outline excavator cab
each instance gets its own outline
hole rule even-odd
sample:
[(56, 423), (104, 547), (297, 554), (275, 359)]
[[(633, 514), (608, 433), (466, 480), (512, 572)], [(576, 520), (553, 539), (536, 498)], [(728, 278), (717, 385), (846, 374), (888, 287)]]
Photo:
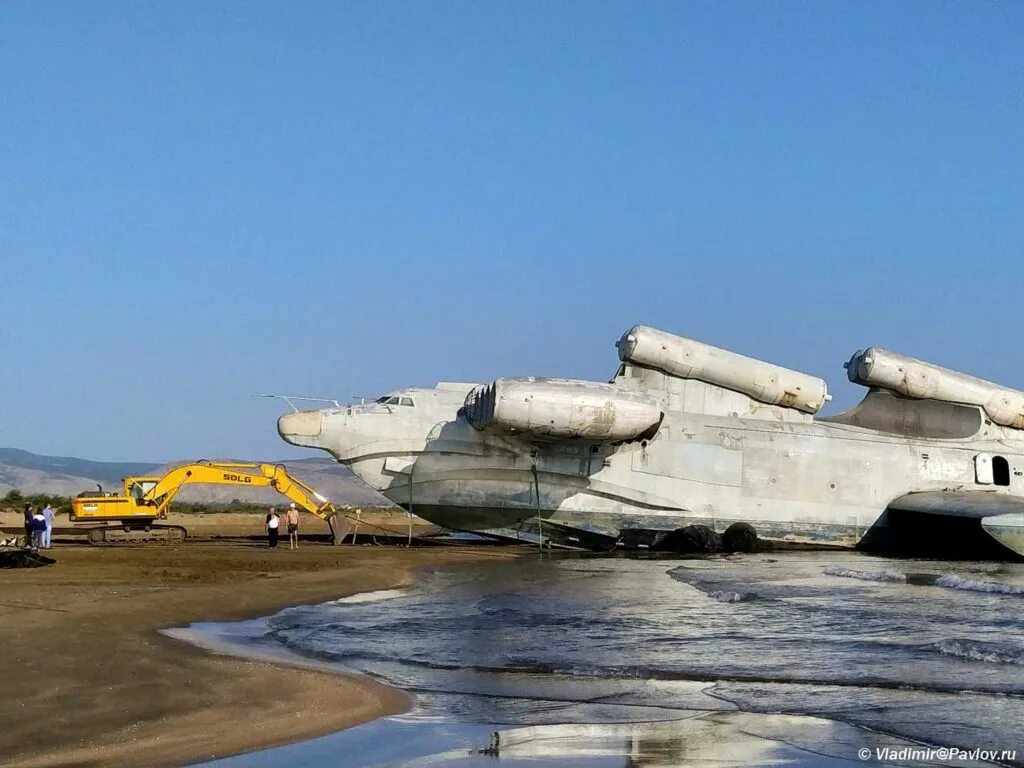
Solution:
[(157, 524), (157, 520), (165, 516), (164, 512), (146, 503), (146, 494), (158, 484), (160, 478), (124, 477), (122, 494), (99, 491), (83, 493), (71, 500), (70, 520), (74, 523), (90, 523), (97, 524), (87, 529), (90, 544), (99, 544), (117, 539), (129, 541), (159, 539), (169, 541), (183, 541), (188, 534), (183, 527)]
[(144, 498), (159, 482), (159, 478), (125, 478), (126, 484), (130, 486), (126, 495), (136, 500), (137, 503), (141, 504)]

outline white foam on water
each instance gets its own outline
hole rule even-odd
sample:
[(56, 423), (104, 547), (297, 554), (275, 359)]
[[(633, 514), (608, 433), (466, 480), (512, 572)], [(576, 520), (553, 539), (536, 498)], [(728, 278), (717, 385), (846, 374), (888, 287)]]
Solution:
[(331, 604), (346, 604), (369, 603), (398, 598), (407, 596), (410, 591), (399, 589), (388, 589), (359, 593), (331, 601)]
[(161, 634), (190, 644), (214, 654), (287, 665), (301, 668), (338, 673), (344, 671), (339, 665), (304, 657), (282, 646), (254, 645), (247, 636), (232, 637), (230, 633), (218, 633), (190, 626), (167, 628), (158, 630)]
[(990, 645), (959, 639), (950, 639), (937, 642), (934, 646), (938, 651), (946, 655), (977, 661), (992, 663), (1002, 663), (1024, 665), (1024, 651), (1015, 651), (1010, 649), (998, 648)]
[(1019, 595), (1024, 596), (1024, 586), (1005, 584), (997, 582), (982, 581), (966, 579), (953, 574), (947, 574), (938, 577), (935, 582), (936, 586), (952, 589), (977, 592), (1010, 595)]
[(864, 581), (898, 583), (905, 583), (907, 579), (905, 574), (899, 571), (890, 569), (881, 571), (863, 571), (836, 565), (829, 565), (824, 568), (823, 572), (828, 575), (846, 578), (851, 578)]
[(734, 603), (747, 601), (756, 599), (756, 595), (752, 593), (742, 593), (731, 591), (716, 591), (707, 593), (708, 597), (723, 603)]

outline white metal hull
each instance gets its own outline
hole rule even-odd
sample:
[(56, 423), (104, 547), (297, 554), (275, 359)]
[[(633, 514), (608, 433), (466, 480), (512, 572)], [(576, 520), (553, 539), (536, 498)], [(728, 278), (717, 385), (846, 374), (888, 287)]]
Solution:
[[(883, 515), (892, 500), (909, 493), (944, 489), (972, 482), (973, 456), (986, 445), (950, 448), (939, 441), (906, 441), (827, 423), (785, 424), (680, 415), (673, 423), (673, 431), (684, 438), (619, 446), (611, 454), (591, 453), (588, 445), (540, 447), (535, 458), (488, 439), (465, 426), (454, 430), (460, 439), (408, 447), (408, 451), (390, 455), (350, 453), (341, 458), (359, 477), (394, 502), (444, 527), (471, 531), (527, 524), (537, 515), (569, 525), (599, 529), (614, 534), (624, 528), (672, 529), (698, 522), (721, 532), (735, 521), (752, 524), (763, 540), (788, 543), (854, 547), (875, 527), (885, 526)], [(1006, 524), (992, 528), (994, 536), (1018, 551), (1019, 528)]]
[[(736, 521), (751, 524), (762, 540), (795, 544), (851, 547), (885, 540), (901, 516), (924, 514), (941, 522), (958, 522), (940, 537), (982, 536), (1024, 555), (1024, 445), (1019, 432), (986, 421), (978, 407), (910, 399), (872, 391), (858, 407), (833, 419), (819, 419), (794, 409), (759, 403), (742, 394), (699, 381), (674, 378), (654, 370), (624, 368), (612, 383), (657, 397), (665, 417), (653, 438), (614, 443), (561, 439), (549, 442), (473, 428), (461, 407), (473, 385), (440, 385), (433, 390), (409, 389), (390, 400), (415, 402), (415, 408), (390, 405), (355, 406), (290, 414), (279, 420), (279, 432), (291, 443), (325, 449), (388, 499), (444, 527), (473, 531), (529, 525), (536, 518), (615, 535), (624, 529), (673, 529), (699, 522), (720, 532)], [(933, 509), (913, 510), (914, 503), (928, 493), (939, 499)], [(998, 459), (1005, 478), (984, 478)], [(967, 506), (948, 503), (956, 493), (967, 493)], [(992, 500), (1006, 502), (989, 512)]]

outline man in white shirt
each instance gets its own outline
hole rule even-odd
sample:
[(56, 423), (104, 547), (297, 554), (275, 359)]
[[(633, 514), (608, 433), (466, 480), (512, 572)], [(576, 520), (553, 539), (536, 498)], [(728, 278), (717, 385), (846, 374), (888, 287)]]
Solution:
[(267, 515), (265, 524), (268, 536), (268, 544), (270, 548), (276, 548), (278, 542), (279, 528), (280, 521), (278, 516), (274, 507), (270, 507)]
[(52, 531), (54, 524), (55, 512), (49, 503), (41, 512), (42, 513), (46, 526), (43, 536), (42, 546), (46, 549), (51, 548), (52, 535)]

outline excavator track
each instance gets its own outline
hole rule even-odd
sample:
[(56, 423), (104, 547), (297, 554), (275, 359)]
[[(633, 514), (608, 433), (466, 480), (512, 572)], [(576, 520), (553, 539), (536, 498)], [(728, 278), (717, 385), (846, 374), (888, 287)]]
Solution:
[(135, 526), (107, 525), (88, 528), (88, 543), (95, 546), (126, 544), (134, 545), (141, 544), (172, 544), (184, 542), (187, 538), (187, 529), (177, 525), (150, 524), (145, 526)]

